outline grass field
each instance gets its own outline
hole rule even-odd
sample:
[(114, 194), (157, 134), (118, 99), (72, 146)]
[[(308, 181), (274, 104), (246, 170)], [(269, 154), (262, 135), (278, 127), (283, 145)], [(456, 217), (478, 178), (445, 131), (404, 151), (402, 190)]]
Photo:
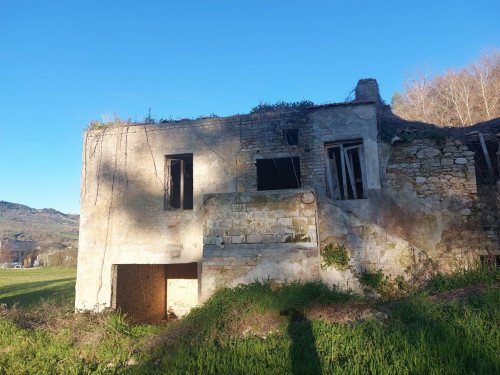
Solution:
[[(265, 282), (219, 291), (203, 306), (194, 310), (183, 319), (164, 326), (152, 325), (131, 325), (119, 313), (73, 314), (73, 305), (65, 294), (74, 284), (74, 270), (46, 269), (38, 273), (11, 273), (24, 270), (11, 270), (1, 275), (1, 298), (13, 302), (17, 295), (22, 306), (0, 306), (0, 373), (4, 374), (145, 374), (367, 374), (500, 374), (500, 270), (460, 271), (452, 275), (436, 277), (426, 288), (400, 300), (380, 301), (359, 298), (351, 294), (328, 289), (324, 284), (292, 284), (277, 289)], [(49, 297), (44, 303), (35, 303), (35, 295)], [(20, 291), (27, 286), (31, 288), (27, 293)], [(38, 274), (44, 281), (35, 279)]]
[(75, 294), (76, 270), (74, 269), (39, 267), (41, 268), (13, 269), (0, 269), (0, 302), (10, 306), (17, 302), (21, 306), (28, 306), (39, 303), (43, 299), (55, 301), (62, 303), (73, 303)]

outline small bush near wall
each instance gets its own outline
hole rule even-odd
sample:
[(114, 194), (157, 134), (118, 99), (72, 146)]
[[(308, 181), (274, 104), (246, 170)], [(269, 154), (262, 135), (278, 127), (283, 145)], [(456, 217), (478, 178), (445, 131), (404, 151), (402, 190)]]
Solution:
[(373, 288), (373, 289), (380, 290), (385, 286), (386, 282), (386, 278), (382, 270), (379, 270), (375, 272), (364, 270), (366, 271), (363, 271), (359, 280), (362, 285)]
[(321, 266), (323, 270), (333, 265), (336, 269), (342, 270), (346, 268), (348, 264), (348, 254), (346, 249), (344, 245), (340, 245), (331, 243), (325, 246), (321, 252), (322, 260), (322, 264)]

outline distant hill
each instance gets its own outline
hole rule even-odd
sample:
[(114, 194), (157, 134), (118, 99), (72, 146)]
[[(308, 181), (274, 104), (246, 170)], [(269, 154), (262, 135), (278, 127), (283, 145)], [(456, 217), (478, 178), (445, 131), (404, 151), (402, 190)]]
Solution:
[(62, 249), (69, 246), (77, 247), (78, 241), (79, 215), (65, 214), (53, 209), (36, 209), (20, 204), (3, 201), (0, 201), (0, 233), (1, 249), (7, 248), (14, 251), (27, 251), (36, 247), (39, 250)]

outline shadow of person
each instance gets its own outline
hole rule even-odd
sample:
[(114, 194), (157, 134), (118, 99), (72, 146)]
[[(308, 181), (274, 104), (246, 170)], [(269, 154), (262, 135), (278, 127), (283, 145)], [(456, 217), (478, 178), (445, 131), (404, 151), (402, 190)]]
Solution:
[(313, 335), (311, 322), (301, 313), (294, 310), (288, 313), (290, 316), (288, 327), (288, 333), (292, 342), (290, 348), (290, 354), (292, 372), (291, 373), (295, 375), (310, 374), (322, 374), (322, 369), (318, 354), (316, 350), (314, 334)]

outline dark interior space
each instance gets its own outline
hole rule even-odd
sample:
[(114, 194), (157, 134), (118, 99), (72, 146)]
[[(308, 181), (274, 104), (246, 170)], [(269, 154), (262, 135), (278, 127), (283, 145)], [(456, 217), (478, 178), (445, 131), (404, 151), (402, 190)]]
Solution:
[(257, 160), (257, 188), (259, 191), (266, 190), (291, 189), (300, 188), (300, 161), (299, 157), (290, 157), (286, 158), (260, 159)]
[(167, 304), (168, 300), (167, 285), (168, 279), (198, 279), (198, 267), (196, 262), (191, 263), (175, 264), (124, 264), (114, 265), (113, 292), (113, 301), (112, 306), (125, 314), (130, 321), (138, 323), (159, 323), (167, 318)]
[(174, 264), (166, 264), (166, 277), (170, 279), (198, 279), (198, 271), (197, 266), (199, 265), (195, 262), (190, 263)]
[(364, 166), (362, 144), (361, 140), (353, 142), (349, 142), (333, 144), (327, 146), (328, 157), (327, 164), (327, 174), (328, 183), (332, 186), (329, 186), (330, 196), (335, 199), (358, 199), (365, 198), (364, 179)]
[(189, 210), (193, 209), (193, 154), (180, 154), (178, 155), (170, 155), (166, 157), (166, 184), (167, 188), (165, 200), (166, 200), (166, 209), (178, 209)]
[(288, 144), (291, 145), (298, 145), (299, 141), (299, 130), (297, 129), (284, 129), (283, 132), (283, 136)]

